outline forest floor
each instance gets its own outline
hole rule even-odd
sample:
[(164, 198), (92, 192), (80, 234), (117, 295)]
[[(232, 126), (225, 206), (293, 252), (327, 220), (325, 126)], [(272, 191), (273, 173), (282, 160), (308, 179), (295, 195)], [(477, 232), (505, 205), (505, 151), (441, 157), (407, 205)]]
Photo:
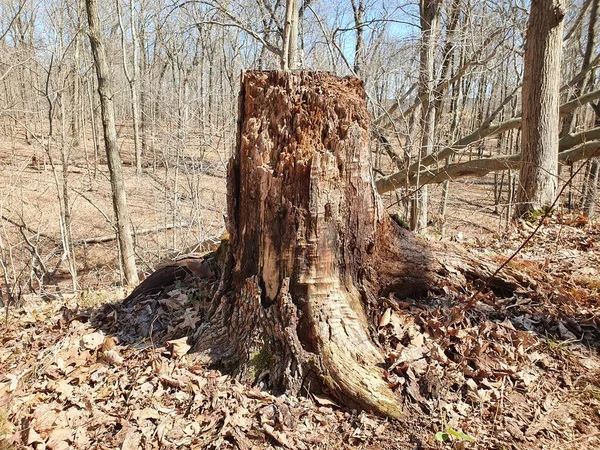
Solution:
[[(161, 294), (124, 304), (125, 291), (119, 286), (115, 241), (76, 247), (82, 291), (69, 295), (68, 272), (55, 251), (59, 244), (57, 184), (42, 151), (17, 140), (0, 153), (0, 204), (3, 217), (1, 235), (5, 249), (11, 249), (15, 267), (30, 261), (33, 248), (57, 267), (58, 295), (29, 295), (3, 312), (0, 322), (0, 450), (16, 448), (57, 449), (217, 448), (364, 449), (598, 449), (600, 440), (600, 225), (566, 214), (550, 218), (510, 264), (536, 281), (525, 289), (503, 297), (486, 292), (470, 309), (463, 308), (479, 286), (467, 285), (459, 292), (443, 287), (422, 299), (383, 298), (378, 311), (368, 311), (376, 324), (371, 331), (386, 357), (385, 376), (405, 403), (406, 418), (392, 421), (344, 408), (328, 396), (279, 396), (254, 386), (247, 386), (202, 364), (197, 355), (187, 353), (214, 285), (207, 281), (192, 280), (166, 287)], [(137, 178), (129, 160), (124, 169), (135, 230), (185, 222), (175, 229), (137, 236), (142, 271), (149, 273), (158, 261), (195, 248), (206, 237), (222, 233), (225, 202), (225, 155), (205, 155), (202, 161), (189, 153), (178, 171), (159, 165)], [(452, 183), (443, 239), (454, 240), (460, 248), (502, 264), (534, 230), (530, 223), (508, 224), (503, 206), (495, 213), (491, 178)], [(69, 168), (74, 240), (110, 235), (110, 193), (105, 162), (74, 155)], [(430, 189), (430, 199), (439, 199), (440, 189)], [(396, 199), (389, 195), (384, 200), (391, 205)], [(33, 246), (25, 245), (23, 233)], [(430, 239), (441, 238), (432, 231)]]
[[(213, 286), (202, 280), (165, 287), (163, 293), (124, 304), (121, 291), (96, 291), (76, 298), (48, 301), (29, 297), (22, 307), (9, 309), (2, 321), (0, 340), (0, 448), (71, 449), (206, 448), (373, 449), (600, 449), (600, 226), (568, 214), (547, 220), (527, 247), (509, 264), (535, 280), (528, 288), (504, 297), (487, 292), (470, 308), (464, 308), (477, 286), (469, 285), (459, 292), (443, 288), (423, 299), (381, 299), (381, 309), (370, 313), (379, 319), (372, 333), (386, 355), (385, 376), (404, 401), (405, 418), (390, 420), (344, 408), (326, 396), (277, 395), (246, 385), (203, 365), (196, 355), (187, 353)], [(525, 221), (507, 233), (459, 239), (466, 250), (503, 263), (534, 229)]]

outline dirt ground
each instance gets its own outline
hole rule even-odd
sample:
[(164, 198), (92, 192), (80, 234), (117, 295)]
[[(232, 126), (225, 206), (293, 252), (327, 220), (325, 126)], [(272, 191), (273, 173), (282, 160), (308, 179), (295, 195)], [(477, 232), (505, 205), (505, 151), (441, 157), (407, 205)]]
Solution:
[[(195, 449), (251, 449), (274, 448), (307, 449), (600, 449), (600, 225), (561, 210), (543, 226), (509, 266), (527, 275), (526, 287), (509, 295), (486, 291), (471, 307), (465, 307), (481, 285), (468, 283), (460, 293), (443, 286), (423, 299), (398, 299), (393, 295), (379, 301), (379, 309), (368, 312), (374, 323), (372, 336), (387, 357), (383, 374), (404, 402), (405, 418), (390, 420), (344, 408), (327, 395), (278, 394), (263, 390), (260, 380), (268, 368), (257, 365), (257, 385), (247, 386), (206, 366), (198, 355), (187, 353), (215, 286), (210, 280), (187, 279), (134, 302), (121, 302), (127, 293), (120, 287), (114, 242), (77, 247), (82, 289), (78, 294), (69, 293), (63, 260), (51, 296), (27, 295), (18, 306), (5, 309), (0, 332), (0, 448)], [(130, 164), (125, 168), (133, 225), (138, 230), (188, 220), (189, 225), (138, 237), (139, 259), (149, 274), (158, 261), (192, 250), (202, 241), (223, 231), (225, 155), (208, 155), (201, 168), (192, 153), (181, 159), (197, 169), (174, 173), (160, 166), (137, 178)], [(43, 165), (43, 154), (32, 164), (33, 148), (18, 142), (0, 155), (0, 196), (3, 216), (20, 225), (48, 264), (57, 264), (61, 257), (51, 255), (59, 240), (57, 191), (51, 167)], [(452, 183), (444, 236), (466, 250), (502, 264), (532, 232), (535, 225), (524, 222), (507, 228), (505, 219), (495, 213), (490, 180)], [(72, 192), (74, 240), (110, 234), (110, 194), (105, 167), (100, 165), (95, 179), (84, 158), (78, 158), (69, 170)], [(16, 260), (30, 254), (18, 227), (2, 219), (2, 242)], [(439, 188), (430, 190), (432, 198), (439, 198)], [(442, 238), (433, 230), (429, 239)]]
[[(139, 269), (148, 275), (159, 261), (196, 250), (197, 246), (212, 236), (218, 236), (224, 232), (225, 188), (227, 152), (224, 148), (199, 150), (191, 141), (188, 147), (178, 149), (157, 143), (152, 154), (147, 155), (147, 163), (142, 175), (136, 176), (133, 164), (132, 140), (125, 134), (120, 140), (131, 221), (136, 234), (136, 250)], [(28, 292), (31, 287), (43, 294), (55, 295), (72, 291), (66, 261), (60, 253), (60, 213), (58, 193), (62, 188), (62, 167), (56, 149), (52, 151), (54, 168), (42, 146), (35, 142), (30, 146), (21, 138), (0, 140), (0, 211), (3, 216), (0, 231), (12, 278)], [(100, 154), (94, 159), (91, 141), (71, 151), (68, 179), (71, 213), (71, 232), (73, 241), (77, 243), (75, 249), (80, 289), (93, 290), (122, 285), (116, 240), (82, 245), (81, 240), (114, 235), (111, 190), (105, 155)], [(40, 273), (32, 273), (32, 265), (40, 272), (40, 264), (31, 261), (34, 246), (52, 277), (40, 284)], [(24, 238), (19, 229), (24, 231), (29, 243)], [(5, 279), (0, 285), (5, 287)]]

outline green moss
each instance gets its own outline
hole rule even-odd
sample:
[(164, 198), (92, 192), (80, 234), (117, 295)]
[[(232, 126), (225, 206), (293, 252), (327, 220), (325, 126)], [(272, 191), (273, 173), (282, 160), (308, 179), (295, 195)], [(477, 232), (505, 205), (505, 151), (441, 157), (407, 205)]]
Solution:
[(539, 209), (531, 211), (532, 212), (527, 213), (525, 217), (524, 218), (525, 220), (531, 223), (537, 223), (541, 217), (548, 215), (546, 214), (550, 215), (551, 211), (551, 209), (550, 205), (546, 205)]
[(405, 229), (410, 229), (410, 226), (407, 220), (403, 217), (396, 213), (394, 213), (389, 216), (399, 225), (399, 226)]
[(250, 361), (249, 361), (251, 370), (253, 377), (259, 376), (261, 374), (270, 371), (275, 365), (275, 357), (273, 353), (269, 347), (266, 345), (259, 350), (251, 355)]

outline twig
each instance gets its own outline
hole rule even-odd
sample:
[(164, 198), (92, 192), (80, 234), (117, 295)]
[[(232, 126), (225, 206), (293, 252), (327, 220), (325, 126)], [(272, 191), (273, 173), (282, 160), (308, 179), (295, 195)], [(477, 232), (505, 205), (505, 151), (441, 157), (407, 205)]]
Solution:
[[(479, 295), (490, 286), (492, 281), (525, 247), (534, 237), (542, 226), (546, 218), (550, 216), (554, 210), (555, 207), (565, 190), (572, 182), (575, 177), (585, 166), (583, 163), (577, 170), (573, 172), (567, 181), (563, 186), (550, 206), (540, 219), (536, 227), (515, 251), (496, 270), (492, 275), (488, 277), (484, 285), (474, 293), (464, 307), (464, 311), (471, 309), (474, 305)], [(594, 153), (588, 156), (586, 163), (594, 157), (600, 152), (600, 147)]]

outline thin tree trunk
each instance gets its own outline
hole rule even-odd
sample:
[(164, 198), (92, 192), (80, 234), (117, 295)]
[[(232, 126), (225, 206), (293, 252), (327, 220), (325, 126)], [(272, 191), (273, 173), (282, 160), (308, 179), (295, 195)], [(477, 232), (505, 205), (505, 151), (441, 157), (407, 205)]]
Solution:
[(140, 117), (141, 145), (141, 151), (142, 157), (148, 154), (148, 119), (150, 115), (148, 108), (148, 90), (151, 84), (152, 73), (149, 67), (146, 47), (145, 34), (141, 26), (139, 38), (141, 52), (140, 65), (141, 80), (140, 99)]
[[(422, 100), (421, 115), (421, 143), (418, 157), (420, 161), (429, 154), (433, 153), (435, 134), (435, 122), (434, 73), (435, 50), (438, 28), (440, 0), (420, 0), (420, 15), (422, 39), (421, 40), (419, 80), (419, 96)], [(426, 228), (428, 217), (428, 196), (427, 187), (421, 187), (417, 192), (412, 200), (411, 211), (411, 229), (421, 231)]]
[[(81, 100), (81, 79), (79, 71), (80, 59), (80, 55), (81, 39), (78, 31), (74, 39), (74, 47), (72, 73), (72, 85), (71, 120), (70, 129), (72, 146), (76, 147), (79, 146), (81, 130), (80, 131), (81, 123), (80, 114), (81, 110), (80, 106)], [(79, 21), (80, 16), (79, 11), (77, 16)]]
[(63, 232), (61, 233), (63, 238), (63, 250), (66, 255), (74, 293), (78, 290), (78, 278), (75, 253), (72, 247), (71, 218), (71, 210), (68, 179), (69, 177), (69, 152), (67, 147), (66, 124), (66, 114), (64, 101), (61, 101), (61, 153), (62, 175), (62, 199), (59, 198), (63, 203), (61, 210)]
[(586, 181), (587, 187), (583, 203), (583, 212), (587, 217), (591, 217), (595, 214), (596, 208), (596, 204), (598, 201), (598, 185), (600, 169), (600, 163), (597, 157), (590, 162), (590, 169)]
[[(590, 162), (589, 168), (586, 172), (583, 188), (581, 205), (584, 215), (591, 217), (595, 214), (596, 206), (598, 199), (598, 183), (600, 164), (600, 157), (595, 157)], [(596, 127), (600, 127), (600, 101), (599, 103), (591, 105), (595, 115), (595, 122)]]
[(297, 69), (298, 59), (298, 33), (299, 11), (299, 0), (286, 0), (286, 11), (284, 31), (283, 47), (281, 55), (281, 66), (284, 71)]
[(98, 164), (100, 143), (99, 140), (95, 104), (93, 93), (93, 89), (92, 85), (93, 81), (89, 78), (87, 85), (87, 93), (89, 106), (90, 120), (94, 153), (93, 178), (96, 179), (98, 170)]
[[(595, 44), (596, 31), (595, 29), (598, 17), (600, 0), (592, 0), (590, 11), (585, 48), (580, 73), (585, 73), (590, 66), (591, 58)], [(561, 137), (569, 134), (574, 122), (575, 116), (574, 110), (564, 118), (560, 135)], [(580, 96), (587, 77), (583, 76), (577, 81), (573, 87), (573, 91), (569, 99), (571, 101)]]
[(365, 9), (364, 0), (351, 0), (354, 18), (354, 25), (356, 29), (356, 40), (354, 56), (354, 71), (355, 75), (362, 78), (364, 74), (363, 73), (364, 47), (364, 33), (363, 24)]
[(106, 152), (110, 177), (117, 232), (119, 236), (119, 246), (126, 283), (131, 286), (139, 283), (135, 259), (133, 240), (128, 209), (121, 160), (117, 140), (110, 74), (100, 27), (100, 23), (98, 15), (98, 0), (86, 0), (86, 5), (89, 27), (89, 35), (98, 81), (98, 91), (100, 98)]
[(136, 174), (139, 175), (142, 173), (142, 151), (139, 127), (140, 119), (138, 96), (138, 89), (139, 69), (138, 65), (139, 55), (139, 46), (134, 18), (134, 7), (133, 0), (129, 1), (130, 11), (130, 30), (132, 37), (132, 67), (130, 72), (125, 39), (125, 30), (119, 5), (121, 0), (116, 0), (119, 25), (121, 32), (121, 37), (123, 64), (124, 71), (130, 88), (132, 115), (135, 158)]

